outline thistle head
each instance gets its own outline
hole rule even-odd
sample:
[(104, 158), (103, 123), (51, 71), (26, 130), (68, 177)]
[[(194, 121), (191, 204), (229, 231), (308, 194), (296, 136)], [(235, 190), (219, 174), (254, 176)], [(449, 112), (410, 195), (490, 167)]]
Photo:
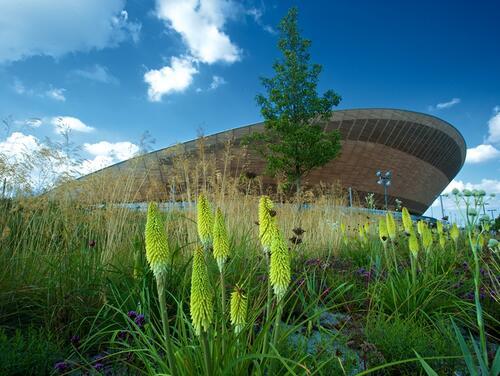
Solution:
[(405, 207), (403, 207), (402, 212), (402, 220), (404, 228), (406, 233), (411, 233), (413, 229), (413, 223), (409, 211), (408, 213), (408, 209)]
[(148, 207), (147, 220), (145, 230), (145, 239), (146, 257), (149, 265), (154, 274), (155, 278), (159, 278), (167, 269), (169, 264), (169, 259), (170, 253), (163, 220), (159, 211), (156, 203), (151, 202)]
[(460, 232), (456, 223), (453, 223), (453, 224), (450, 230), (450, 235), (454, 242), (457, 242), (460, 234)]
[(204, 256), (204, 250), (198, 246), (194, 253), (192, 269), (190, 305), (190, 311), (192, 322), (196, 335), (200, 335), (202, 330), (207, 332), (213, 320), (213, 300), (212, 289), (209, 283), (209, 278), (208, 271)]
[(395, 221), (393, 216), (391, 212), (387, 212), (386, 215), (386, 225), (388, 234), (391, 240), (393, 241), (396, 239), (397, 233), (397, 229)]
[(229, 241), (226, 227), (223, 214), (219, 207), (217, 208), (214, 222), (213, 233), (213, 255), (218, 265), (220, 273), (221, 272), (224, 264), (230, 252)]
[(271, 246), (270, 273), (270, 281), (277, 299), (279, 301), (283, 298), (289, 285), (291, 279), (290, 258), (288, 247), (279, 231), (276, 231)]
[(231, 293), (230, 306), (230, 321), (234, 328), (235, 333), (239, 334), (245, 325), (246, 321), (247, 309), (248, 302), (247, 301), (247, 296), (245, 295), (243, 290), (240, 286), (236, 285), (233, 292)]
[(209, 202), (205, 195), (201, 193), (198, 198), (197, 207), (197, 226), (199, 238), (205, 249), (209, 248), (212, 244), (213, 218)]
[(385, 245), (388, 239), (389, 235), (387, 229), (387, 225), (385, 219), (381, 217), (379, 221), (379, 237), (385, 247)]
[(409, 248), (411, 253), (414, 258), (417, 258), (418, 256), (419, 248), (419, 244), (418, 240), (414, 231), (412, 230), (408, 239), (409, 244)]
[(259, 203), (259, 236), (262, 245), (266, 253), (270, 249), (275, 230), (276, 230), (274, 206), (272, 200), (267, 196), (261, 196)]

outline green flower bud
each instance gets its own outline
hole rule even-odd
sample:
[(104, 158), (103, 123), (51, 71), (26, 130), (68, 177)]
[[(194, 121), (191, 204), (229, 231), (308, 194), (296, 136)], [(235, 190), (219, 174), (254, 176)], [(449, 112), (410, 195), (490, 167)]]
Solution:
[(427, 253), (429, 251), (432, 245), (433, 241), (432, 233), (430, 229), (429, 229), (427, 225), (423, 225), (422, 228), (422, 242), (423, 246)]
[(414, 258), (418, 258), (419, 246), (418, 240), (414, 231), (412, 231), (408, 239), (409, 243), (409, 248), (411, 253)]
[(273, 203), (268, 196), (261, 196), (259, 203), (259, 237), (265, 253), (267, 253), (271, 247), (272, 242), (276, 228), (275, 219), (275, 213), (273, 207)]
[(151, 202), (148, 207), (147, 219), (145, 229), (145, 238), (146, 258), (149, 265), (154, 274), (155, 278), (159, 278), (167, 269), (169, 264), (169, 258), (170, 254), (169, 247), (162, 217), (155, 202)]
[(221, 210), (217, 207), (215, 218), (213, 232), (213, 255), (218, 265), (220, 273), (221, 272), (224, 264), (230, 252), (229, 241), (226, 227), (223, 215)]
[(387, 241), (389, 236), (388, 234), (386, 222), (384, 218), (380, 218), (379, 223), (379, 237), (385, 247), (385, 245)]
[(213, 300), (212, 289), (209, 283), (209, 278), (208, 271), (204, 256), (204, 250), (201, 248), (196, 248), (193, 259), (191, 283), (190, 311), (192, 322), (196, 335), (200, 335), (202, 330), (207, 331), (209, 328), (213, 320)]
[(453, 224), (450, 231), (450, 235), (454, 242), (456, 243), (458, 240), (460, 233), (460, 232), (456, 223), (453, 223)]
[(410, 215), (407, 208), (405, 207), (403, 207), (402, 212), (402, 220), (404, 228), (406, 233), (411, 233), (413, 229), (413, 223)]
[(290, 257), (288, 248), (279, 231), (276, 231), (274, 238), (271, 244), (270, 274), (270, 281), (278, 301), (280, 301), (284, 296), (291, 280)]
[(197, 205), (197, 225), (199, 238), (205, 249), (209, 248), (212, 244), (213, 217), (211, 210), (210, 205), (205, 195), (203, 193), (199, 195)]
[(393, 216), (391, 212), (387, 212), (386, 215), (386, 223), (387, 231), (391, 240), (393, 241), (396, 239), (397, 233), (397, 229), (395, 221)]
[(441, 221), (437, 221), (437, 231), (439, 235), (442, 235), (444, 233), (443, 228), (443, 223)]
[(239, 334), (245, 325), (246, 321), (247, 309), (247, 298), (242, 289), (237, 285), (236, 285), (233, 292), (231, 293), (230, 306), (230, 321), (234, 328), (235, 333)]

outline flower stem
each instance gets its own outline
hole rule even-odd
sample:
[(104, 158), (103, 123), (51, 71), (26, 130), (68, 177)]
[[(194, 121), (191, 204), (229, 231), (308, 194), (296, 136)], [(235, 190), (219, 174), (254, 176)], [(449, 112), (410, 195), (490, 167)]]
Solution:
[(211, 357), (210, 348), (208, 342), (208, 338), (207, 340), (208, 335), (206, 331), (202, 331), (201, 336), (201, 340), (203, 349), (204, 359), (206, 371), (208, 376), (212, 375), (212, 370)]
[(168, 315), (166, 309), (165, 293), (164, 288), (165, 283), (164, 280), (164, 275), (160, 278), (156, 279), (160, 307), (161, 319), (163, 328), (163, 332), (167, 353), (167, 357), (171, 370), (173, 376), (178, 375), (175, 358), (172, 347), (169, 330)]
[(222, 299), (221, 303), (222, 307), (222, 331), (221, 344), (222, 354), (225, 354), (225, 343), (226, 317), (226, 307), (225, 309), (226, 303), (226, 295), (224, 279), (224, 272), (222, 269), (220, 272), (221, 299)]
[[(266, 354), (267, 350), (268, 342), (268, 330), (264, 329), (264, 324), (269, 322), (271, 318), (271, 310), (272, 296), (271, 283), (269, 277), (267, 280), (268, 283), (267, 294), (266, 312), (265, 321), (262, 326), (264, 330), (264, 335), (263, 346), (262, 354)], [(269, 268), (269, 262), (270, 264), (269, 256), (269, 252), (267, 252), (266, 255), (266, 260), (268, 268)]]

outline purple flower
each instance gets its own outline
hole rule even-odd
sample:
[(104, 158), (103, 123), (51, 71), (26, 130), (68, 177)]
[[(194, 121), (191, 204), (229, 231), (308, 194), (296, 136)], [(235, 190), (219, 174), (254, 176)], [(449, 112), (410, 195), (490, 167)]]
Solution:
[(141, 329), (144, 326), (145, 322), (145, 316), (142, 314), (140, 314), (135, 317), (134, 321)]
[(129, 311), (127, 314), (128, 317), (133, 320), (138, 316), (138, 313), (137, 312), (132, 310), (133, 311)]
[(80, 336), (78, 335), (73, 335), (70, 340), (71, 344), (76, 348), (78, 348), (80, 345)]
[(474, 292), (467, 292), (464, 296), (465, 299), (468, 300), (474, 300)]
[(104, 364), (100, 362), (98, 362), (93, 365), (93, 367), (94, 369), (99, 372), (103, 370), (104, 368)]
[(63, 362), (59, 362), (54, 365), (54, 369), (60, 373), (63, 373), (69, 370), (70, 367), (69, 366), (65, 361), (61, 361)]
[(117, 338), (121, 340), (126, 340), (128, 336), (128, 333), (125, 331), (119, 331), (117, 335)]

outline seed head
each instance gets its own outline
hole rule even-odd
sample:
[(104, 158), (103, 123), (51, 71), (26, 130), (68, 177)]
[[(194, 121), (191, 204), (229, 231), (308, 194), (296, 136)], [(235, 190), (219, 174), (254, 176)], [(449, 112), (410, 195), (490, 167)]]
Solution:
[(397, 234), (397, 230), (395, 221), (393, 216), (391, 212), (387, 212), (386, 215), (386, 223), (387, 231), (391, 240), (394, 241), (396, 238)]
[(212, 290), (209, 284), (209, 280), (208, 271), (204, 256), (204, 250), (200, 247), (195, 250), (193, 259), (191, 285), (190, 310), (193, 325), (196, 335), (200, 335), (202, 330), (207, 331), (213, 320), (213, 299)]
[(405, 207), (403, 207), (402, 212), (402, 219), (404, 228), (406, 233), (411, 233), (413, 229), (413, 223), (410, 215), (407, 208)]
[(147, 218), (145, 232), (145, 238), (146, 258), (155, 278), (159, 278), (168, 268), (170, 253), (163, 220), (159, 211), (156, 203), (151, 202), (148, 207)]
[(224, 264), (230, 252), (229, 241), (226, 227), (223, 214), (219, 207), (217, 208), (215, 218), (213, 230), (213, 255), (217, 262), (220, 271), (221, 273)]
[(276, 231), (271, 246), (270, 273), (270, 281), (278, 301), (280, 301), (284, 296), (291, 280), (290, 261), (290, 257), (288, 248), (279, 231)]
[(275, 214), (273, 207), (273, 203), (268, 196), (261, 196), (259, 203), (259, 237), (265, 253), (271, 248), (272, 241), (276, 228), (275, 215), (272, 215), (273, 211)]
[(247, 308), (247, 298), (242, 289), (237, 285), (236, 285), (233, 292), (231, 293), (230, 306), (230, 320), (232, 325), (234, 326), (234, 330), (236, 334), (239, 334), (243, 328), (246, 322)]

